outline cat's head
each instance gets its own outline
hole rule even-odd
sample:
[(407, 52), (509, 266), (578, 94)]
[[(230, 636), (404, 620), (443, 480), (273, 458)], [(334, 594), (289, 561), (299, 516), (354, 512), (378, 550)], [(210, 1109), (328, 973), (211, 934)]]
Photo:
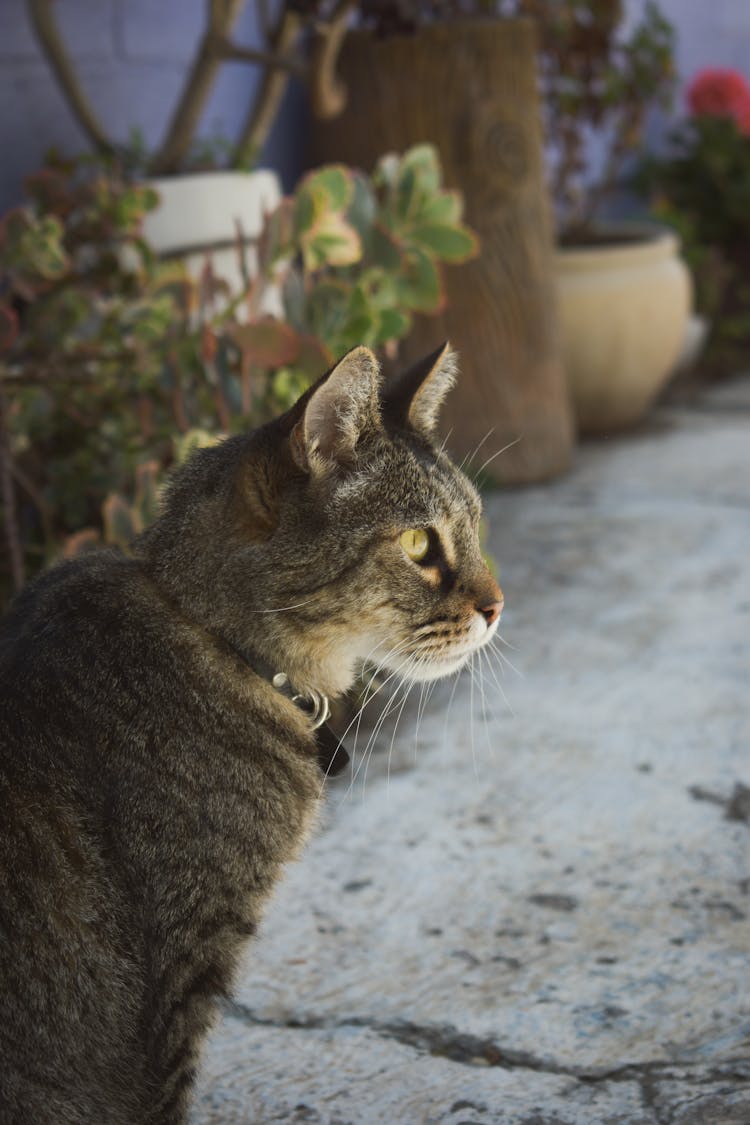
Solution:
[(410, 679), (431, 680), (455, 671), (494, 634), (502, 607), (502, 593), (483, 560), (478, 538), (481, 501), (473, 486), (436, 443), (438, 409), (455, 380), (456, 358), (446, 345), (398, 379), (383, 385), (376, 357), (364, 346), (351, 351), (283, 416), (258, 430), (197, 454), (175, 480), (162, 518), (143, 542), (155, 570), (190, 611), (245, 653), (258, 655), (272, 667), (285, 672), (300, 690), (314, 689), (335, 696), (349, 687), (359, 662), (365, 659)]

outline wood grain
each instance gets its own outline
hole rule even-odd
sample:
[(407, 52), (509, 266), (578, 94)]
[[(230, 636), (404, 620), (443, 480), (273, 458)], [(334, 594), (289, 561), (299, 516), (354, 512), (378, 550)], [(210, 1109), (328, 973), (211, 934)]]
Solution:
[(462, 377), (448, 402), (444, 416), (454, 454), (468, 456), (492, 427), (478, 462), (509, 443), (516, 442), (487, 468), (495, 481), (522, 484), (553, 476), (568, 467), (573, 441), (572, 417), (559, 350), (553, 275), (551, 217), (544, 179), (533, 26), (525, 20), (456, 22), (433, 25), (412, 36), (401, 35), (378, 39), (363, 31), (350, 34), (341, 54), (340, 72), (350, 94), (346, 111), (336, 120), (312, 124), (312, 163), (335, 159), (371, 169), (380, 155), (429, 140), (438, 147), (446, 184), (464, 192), (466, 221), (481, 235), (482, 254), (474, 263), (446, 269), (447, 308), (439, 317), (421, 317), (403, 350), (406, 359), (417, 358), (448, 337), (461, 356)]

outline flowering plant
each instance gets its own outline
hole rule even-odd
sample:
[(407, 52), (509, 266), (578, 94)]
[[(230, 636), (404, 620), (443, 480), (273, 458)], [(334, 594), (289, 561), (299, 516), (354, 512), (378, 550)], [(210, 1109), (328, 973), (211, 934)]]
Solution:
[(698, 309), (712, 321), (706, 364), (719, 374), (737, 367), (750, 344), (750, 124), (750, 84), (742, 74), (733, 70), (710, 69), (699, 72), (690, 83), (685, 96), (690, 115), (671, 137), (671, 150), (667, 158), (650, 158), (642, 165), (639, 182), (649, 190), (655, 214), (678, 230), (695, 277)]
[(733, 122), (740, 133), (746, 136), (750, 135), (750, 86), (744, 76), (737, 71), (729, 69), (705, 69), (697, 73), (688, 87), (686, 95), (687, 104), (694, 118), (727, 118)]

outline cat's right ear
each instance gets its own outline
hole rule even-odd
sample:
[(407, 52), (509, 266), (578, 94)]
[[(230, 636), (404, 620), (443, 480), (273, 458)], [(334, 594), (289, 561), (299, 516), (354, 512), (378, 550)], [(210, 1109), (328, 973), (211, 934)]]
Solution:
[(364, 434), (380, 427), (379, 393), (380, 389), (380, 367), (375, 355), (362, 345), (348, 352), (312, 391), (304, 406), (304, 412), (290, 433), (290, 448), (295, 463), (304, 471), (321, 475), (337, 467), (344, 467), (353, 461), (357, 446)]
[(446, 341), (437, 349), (387, 385), (383, 395), (384, 415), (397, 425), (410, 427), (432, 440), (435, 436), (439, 412), (445, 398), (454, 385), (457, 374), (457, 355)]

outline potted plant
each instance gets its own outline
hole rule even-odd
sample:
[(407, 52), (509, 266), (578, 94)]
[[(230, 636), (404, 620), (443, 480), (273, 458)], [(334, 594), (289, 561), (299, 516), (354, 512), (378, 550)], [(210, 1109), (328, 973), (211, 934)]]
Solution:
[[(573, 428), (568, 393), (559, 353), (555, 303), (551, 212), (544, 180), (543, 151), (533, 23), (527, 19), (497, 18), (509, 6), (475, 0), (360, 0), (359, 25), (346, 35), (337, 70), (347, 97), (342, 114), (312, 124), (312, 162), (337, 157), (367, 168), (374, 154), (428, 140), (438, 148), (448, 184), (459, 189), (465, 199), (467, 219), (480, 236), (483, 253), (460, 277), (449, 278), (448, 305), (440, 326), (462, 357), (462, 379), (443, 411), (453, 452), (468, 459), (480, 444), (486, 456), (506, 449), (487, 465), (488, 475), (500, 483), (519, 483), (548, 478), (568, 468), (573, 446)], [(434, 340), (435, 326), (419, 323), (404, 348), (422, 355)]]
[[(135, 129), (128, 142), (111, 136), (86, 93), (57, 24), (53, 0), (26, 0), (32, 28), (69, 107), (89, 141), (93, 152), (106, 159), (117, 157), (130, 172), (148, 180), (159, 192), (159, 204), (146, 215), (145, 230), (153, 248), (163, 255), (184, 260), (197, 278), (209, 254), (214, 272), (236, 292), (243, 284), (234, 247), (240, 237), (250, 249), (262, 226), (263, 215), (278, 205), (282, 191), (275, 171), (254, 168), (279, 109), (288, 78), (294, 73), (308, 81), (319, 113), (334, 112), (341, 96), (333, 81), (331, 59), (344, 32), (351, 3), (309, 4), (289, 2), (276, 5), (272, 18), (266, 5), (260, 5), (262, 45), (248, 46), (235, 42), (231, 35), (246, 0), (207, 0), (204, 28), (161, 142), (154, 152), (146, 153)], [(260, 67), (262, 77), (254, 92), (238, 136), (232, 139), (196, 140), (203, 109), (221, 68), (226, 61)]]
[(693, 326), (693, 349), (698, 347), (707, 333), (707, 348), (702, 367), (712, 375), (732, 374), (746, 365), (750, 338), (750, 216), (750, 84), (740, 72), (723, 69), (705, 69), (697, 74), (687, 88), (688, 117), (673, 134), (667, 155), (647, 157), (638, 173), (638, 185), (650, 192), (652, 208), (659, 218), (675, 229), (682, 240), (696, 283), (696, 304), (699, 315)]
[[(565, 418), (550, 374), (558, 338), (578, 428), (590, 433), (627, 426), (641, 417), (671, 371), (682, 344), (690, 303), (690, 281), (674, 233), (651, 225), (601, 223), (601, 210), (639, 141), (647, 108), (668, 98), (672, 83), (672, 31), (654, 3), (647, 3), (640, 23), (626, 37), (622, 32), (624, 5), (621, 0), (506, 0), (500, 4), (453, 0), (395, 0), (385, 3), (360, 4), (365, 27), (343, 45), (341, 74), (349, 90), (348, 125), (324, 122), (315, 127), (323, 156), (335, 148), (351, 161), (362, 159), (367, 143), (397, 136), (402, 144), (425, 136), (438, 145), (449, 175), (465, 192), (468, 217), (481, 235), (487, 258), (476, 266), (477, 285), (464, 307), (454, 301), (452, 317), (464, 316), (470, 357), (479, 339), (493, 369), (477, 378), (482, 394), (461, 407), (470, 417), (504, 410), (510, 423), (500, 433), (526, 434), (516, 449), (496, 463), (499, 479), (524, 479), (525, 466), (503, 477), (529, 441), (561, 451), (560, 441), (549, 441), (555, 427), (539, 425), (540, 413), (556, 415), (559, 440)], [(537, 110), (534, 78), (525, 72), (524, 21), (534, 31), (541, 84), (541, 105), (547, 134), (546, 159), (549, 187), (554, 206), (556, 252), (546, 250), (544, 208), (531, 202), (536, 162), (533, 121)], [(547, 301), (529, 305), (529, 295), (541, 292), (548, 271), (558, 316)], [(492, 327), (472, 332), (471, 320), (486, 307)], [(526, 361), (532, 355), (546, 372), (516, 364), (519, 347)], [(595, 136), (605, 156), (597, 175)], [(494, 304), (481, 296), (487, 288), (496, 296)], [(490, 50), (495, 52), (493, 64), (483, 66)], [(535, 325), (524, 334), (523, 322)]]
[[(673, 231), (650, 224), (601, 221), (601, 207), (617, 186), (629, 156), (638, 148), (648, 108), (668, 101), (673, 83), (672, 30), (654, 3), (647, 3), (640, 23), (625, 37), (620, 30), (624, 6), (620, 0), (564, 0), (551, 6), (540, 0), (520, 0), (519, 8), (536, 19), (539, 30), (543, 99), (549, 143), (549, 176), (556, 214), (557, 238), (556, 271), (563, 356), (579, 430), (585, 433), (610, 432), (633, 424), (642, 417), (670, 375), (684, 342), (691, 301), (691, 276), (679, 256), (679, 242)], [(592, 135), (604, 150), (597, 173), (592, 157)]]
[[(423, 145), (399, 157), (383, 157), (371, 176), (334, 164), (311, 174), (265, 218), (251, 263), (241, 245), (236, 248), (245, 285), (230, 301), (209, 267), (196, 282), (180, 263), (163, 263), (143, 236), (144, 219), (158, 201), (153, 189), (128, 181), (114, 160), (56, 161), (28, 181), (28, 204), (4, 215), (0, 227), (0, 485), (9, 570), (0, 576), (3, 592), (54, 557), (104, 542), (125, 545), (153, 514), (157, 487), (165, 471), (194, 445), (263, 421), (287, 405), (340, 354), (359, 342), (392, 353), (417, 312), (429, 313), (442, 306), (443, 262), (460, 262), (476, 254), (477, 239), (461, 220), (461, 199), (443, 188), (435, 151)], [(269, 290), (281, 301), (277, 316), (266, 311)]]

